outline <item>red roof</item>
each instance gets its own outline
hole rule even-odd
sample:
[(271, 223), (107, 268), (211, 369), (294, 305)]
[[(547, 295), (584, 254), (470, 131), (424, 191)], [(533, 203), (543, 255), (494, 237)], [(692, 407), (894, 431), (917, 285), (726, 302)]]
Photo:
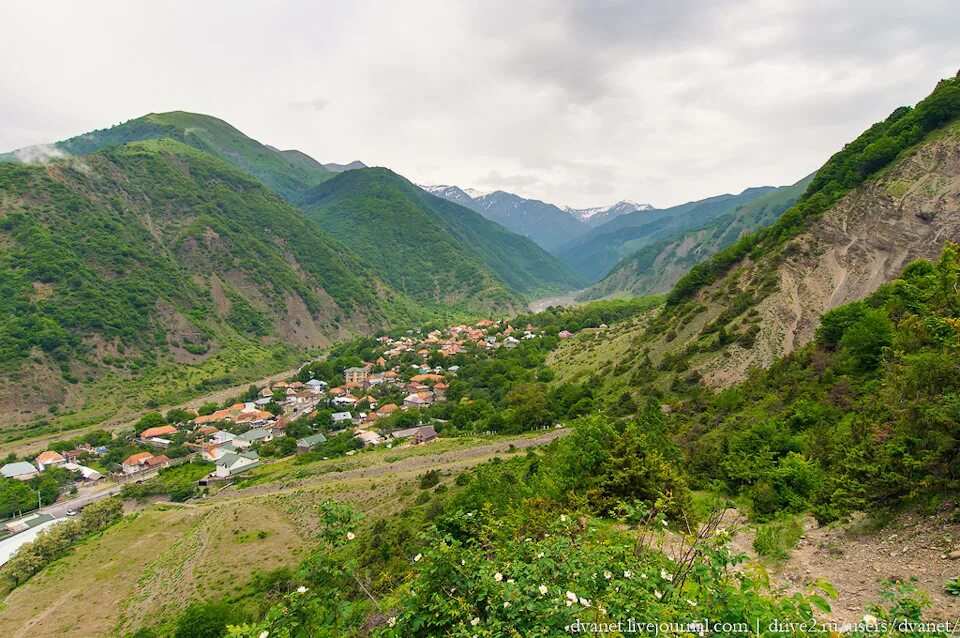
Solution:
[(132, 455), (123, 461), (123, 465), (133, 466), (136, 465), (140, 465), (144, 463), (149, 459), (153, 457), (152, 453), (148, 452), (141, 452)]
[(177, 428), (170, 425), (164, 425), (146, 429), (140, 434), (140, 438), (145, 439), (177, 433)]

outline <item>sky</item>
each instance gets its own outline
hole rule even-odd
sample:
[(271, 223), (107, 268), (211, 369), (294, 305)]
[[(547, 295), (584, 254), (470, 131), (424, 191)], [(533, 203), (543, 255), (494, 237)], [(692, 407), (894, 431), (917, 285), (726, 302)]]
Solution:
[(630, 199), (663, 207), (752, 186), (791, 184), (819, 167), (829, 156), (896, 107), (923, 99), (939, 80), (960, 70), (960, 13), (952, 0), (873, 1), (687, 0), (565, 0), (337, 2), (284, 1), (178, 2), (0, 0), (0, 38), (6, 50), (0, 61), (0, 151), (59, 140), (153, 112), (187, 110), (218, 116), (265, 144), (302, 150), (323, 162), (360, 161), (388, 167), (420, 184), (455, 184), (487, 191), (501, 189), (563, 205), (586, 207)]

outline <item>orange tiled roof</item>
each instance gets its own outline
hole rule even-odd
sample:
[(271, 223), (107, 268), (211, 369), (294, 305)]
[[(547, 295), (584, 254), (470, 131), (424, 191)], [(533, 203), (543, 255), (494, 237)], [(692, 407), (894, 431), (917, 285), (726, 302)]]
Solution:
[(176, 427), (169, 425), (163, 425), (165, 426), (160, 426), (149, 428), (140, 433), (140, 437), (143, 439), (147, 439), (170, 434), (174, 434), (178, 431)]
[(65, 459), (62, 455), (55, 451), (49, 450), (43, 452), (36, 457), (36, 461), (42, 464), (48, 464), (60, 462), (65, 461)]
[(123, 461), (123, 465), (139, 465), (145, 462), (149, 459), (153, 457), (152, 453), (148, 452), (141, 452), (132, 455)]

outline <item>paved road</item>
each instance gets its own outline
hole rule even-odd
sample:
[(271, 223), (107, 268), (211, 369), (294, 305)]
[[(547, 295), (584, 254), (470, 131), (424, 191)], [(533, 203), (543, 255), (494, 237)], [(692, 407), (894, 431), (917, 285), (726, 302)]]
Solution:
[(67, 510), (78, 510), (98, 500), (117, 494), (121, 491), (122, 485), (116, 485), (111, 487), (85, 493), (81, 492), (75, 497), (57, 502), (40, 510), (41, 513), (49, 514), (57, 518), (66, 516)]

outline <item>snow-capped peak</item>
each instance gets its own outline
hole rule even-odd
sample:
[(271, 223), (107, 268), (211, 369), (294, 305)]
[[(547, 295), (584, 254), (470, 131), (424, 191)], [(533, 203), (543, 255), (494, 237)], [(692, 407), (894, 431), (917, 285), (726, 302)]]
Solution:
[(612, 205), (579, 209), (564, 206), (564, 210), (584, 220), (612, 217), (639, 211), (651, 210), (653, 208), (650, 204), (640, 203), (630, 200), (622, 200)]

